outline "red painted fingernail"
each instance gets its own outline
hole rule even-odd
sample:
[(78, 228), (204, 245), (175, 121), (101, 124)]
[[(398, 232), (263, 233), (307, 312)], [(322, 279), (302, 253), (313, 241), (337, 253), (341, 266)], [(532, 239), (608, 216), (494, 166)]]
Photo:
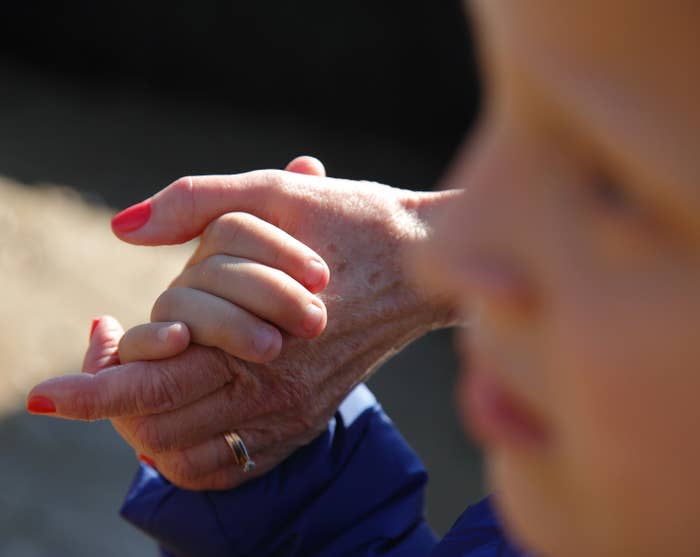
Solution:
[(55, 413), (56, 409), (55, 405), (53, 401), (46, 397), (40, 396), (32, 396), (27, 402), (27, 410), (30, 412), (40, 414), (46, 414)]
[(146, 456), (142, 454), (139, 454), (138, 459), (142, 462), (153, 468), (156, 468), (156, 464), (155, 461)]
[(152, 210), (152, 204), (150, 199), (134, 205), (117, 214), (111, 221), (112, 228), (115, 232), (124, 233), (135, 231), (142, 227), (150, 218)]
[(100, 318), (96, 318), (92, 320), (91, 328), (89, 336), (89, 341), (91, 341), (95, 331), (100, 321)]

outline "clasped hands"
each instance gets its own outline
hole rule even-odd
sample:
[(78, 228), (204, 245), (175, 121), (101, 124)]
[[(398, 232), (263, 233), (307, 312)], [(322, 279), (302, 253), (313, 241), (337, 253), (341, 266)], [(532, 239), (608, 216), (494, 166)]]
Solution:
[[(260, 171), (232, 176), (181, 178), (142, 204), (143, 223), (113, 229), (122, 240), (139, 245), (173, 244), (200, 237), (200, 243), (183, 270), (154, 304), (150, 322), (124, 332), (117, 320), (105, 315), (95, 324), (81, 373), (52, 379), (34, 387), (27, 398), (49, 401), (55, 417), (86, 420), (110, 419), (122, 438), (172, 482), (186, 489), (228, 489), (266, 472), (322, 431), (344, 396), (394, 351), (430, 330), (450, 324), (453, 315), (449, 302), (422, 294), (403, 277), (402, 252), (426, 238), (431, 211), (455, 193), (416, 193), (370, 183), (328, 179), (319, 161), (303, 156), (289, 164), (286, 171)], [(256, 469), (246, 475), (236, 463), (222, 435), (233, 430), (240, 435), (257, 464)]]

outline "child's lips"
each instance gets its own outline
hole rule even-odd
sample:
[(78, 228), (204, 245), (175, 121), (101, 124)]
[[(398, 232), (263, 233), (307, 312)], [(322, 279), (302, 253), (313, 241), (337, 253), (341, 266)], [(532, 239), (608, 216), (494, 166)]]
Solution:
[(512, 448), (529, 449), (541, 448), (550, 440), (550, 432), (540, 417), (519, 397), (514, 393), (501, 381), (492, 369), (486, 369), (481, 358), (477, 358), (474, 366), (466, 370), (466, 394), (464, 411), (466, 415), (468, 429), (475, 440), (487, 446), (508, 446)]

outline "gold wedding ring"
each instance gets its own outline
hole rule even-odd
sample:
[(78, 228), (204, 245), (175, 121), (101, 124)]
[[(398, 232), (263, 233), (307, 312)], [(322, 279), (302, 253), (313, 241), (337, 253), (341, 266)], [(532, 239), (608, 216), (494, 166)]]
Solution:
[(237, 433), (233, 432), (228, 432), (223, 435), (225, 440), (232, 452), (234, 457), (235, 463), (242, 466), (243, 472), (249, 472), (255, 468), (255, 463), (251, 458), (243, 441)]

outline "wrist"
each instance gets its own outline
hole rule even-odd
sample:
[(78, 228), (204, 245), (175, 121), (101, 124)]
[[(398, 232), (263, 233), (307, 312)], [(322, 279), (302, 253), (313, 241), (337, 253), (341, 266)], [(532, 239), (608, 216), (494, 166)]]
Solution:
[(458, 323), (458, 314), (456, 306), (453, 300), (447, 296), (427, 290), (414, 279), (414, 273), (412, 269), (414, 254), (420, 246), (429, 241), (432, 235), (435, 222), (443, 214), (445, 209), (458, 195), (462, 194), (463, 190), (447, 190), (434, 192), (417, 192), (407, 191), (401, 200), (401, 204), (407, 216), (405, 220), (405, 232), (403, 239), (400, 256), (405, 285), (407, 294), (412, 298), (415, 305), (415, 311), (421, 318), (426, 327), (426, 331), (452, 326)]

